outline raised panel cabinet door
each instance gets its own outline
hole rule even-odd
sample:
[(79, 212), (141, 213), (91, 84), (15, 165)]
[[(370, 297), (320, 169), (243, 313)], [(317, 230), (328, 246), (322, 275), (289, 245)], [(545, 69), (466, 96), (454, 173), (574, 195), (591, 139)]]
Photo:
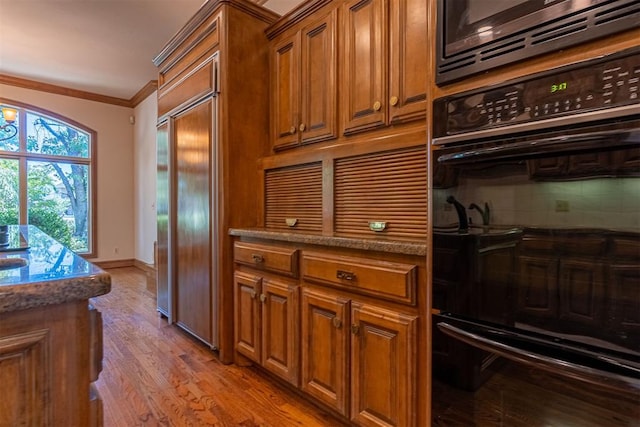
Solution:
[(416, 341), (417, 321), (416, 317), (352, 301), (351, 318), (352, 339), (351, 344), (351, 421), (363, 426), (415, 426), (416, 400), (415, 380), (416, 372)]
[(175, 253), (176, 277), (175, 291), (176, 303), (175, 319), (180, 326), (208, 343), (212, 343), (212, 281), (211, 230), (210, 221), (212, 172), (211, 174), (213, 131), (212, 127), (213, 107), (213, 100), (209, 100), (188, 110), (174, 119), (174, 135), (176, 167), (175, 181), (175, 223), (176, 249)]
[(298, 285), (274, 279), (263, 278), (260, 300), (262, 301), (262, 351), (263, 357), (262, 364), (265, 368), (298, 387), (299, 371), (299, 351), (298, 326), (299, 316)]
[(427, 102), (426, 94), (429, 72), (428, 73), (427, 54), (427, 2), (423, 0), (389, 0), (389, 55), (390, 59), (388, 103), (390, 123), (395, 123), (418, 119), (425, 120)]
[(298, 124), (300, 105), (300, 33), (284, 39), (274, 45), (271, 55), (271, 68), (272, 72), (271, 83), (272, 87), (271, 112), (272, 144), (274, 150), (290, 147), (299, 144)]
[(301, 121), (298, 129), (301, 134), (302, 143), (310, 143), (336, 138), (337, 116), (337, 89), (336, 85), (337, 49), (336, 33), (337, 9), (333, 9), (329, 13), (305, 28), (301, 32), (302, 43), (301, 72)]
[(247, 274), (240, 272), (235, 272), (234, 277), (234, 336), (235, 348), (237, 352), (257, 363), (261, 363), (261, 330), (260, 326), (261, 320), (261, 304), (259, 299), (262, 279), (260, 277)]
[(341, 80), (342, 97), (341, 102), (343, 131), (345, 135), (386, 125), (386, 85), (387, 77), (386, 70), (387, 66), (386, 47), (385, 2), (381, 0), (353, 0), (343, 4), (343, 28), (341, 64), (342, 71)]
[(604, 305), (602, 303), (606, 297), (606, 286), (604, 280), (604, 264), (591, 259), (562, 258), (560, 262), (559, 295), (560, 300), (559, 309), (559, 316), (562, 330), (569, 332), (589, 334), (604, 327), (605, 321)]
[(302, 295), (301, 315), (302, 339), (302, 373), (301, 386), (304, 391), (338, 411), (341, 415), (348, 416), (348, 390), (349, 336), (349, 300), (335, 295), (304, 289)]
[(558, 273), (559, 263), (557, 258), (540, 256), (520, 256), (518, 260), (518, 283), (516, 283), (517, 295), (517, 307), (515, 313), (516, 320), (526, 321), (534, 325), (542, 325), (557, 319), (559, 307), (558, 294)]

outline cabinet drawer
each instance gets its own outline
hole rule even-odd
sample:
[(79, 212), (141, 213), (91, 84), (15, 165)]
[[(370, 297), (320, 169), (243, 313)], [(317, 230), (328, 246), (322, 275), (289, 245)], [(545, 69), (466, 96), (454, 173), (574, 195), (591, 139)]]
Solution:
[(416, 265), (369, 259), (327, 255), (319, 253), (305, 252), (302, 256), (302, 276), (306, 280), (343, 288), (351, 292), (356, 292), (402, 303), (414, 305), (415, 301), (417, 277), (417, 269)]
[(259, 269), (266, 270), (293, 277), (298, 277), (298, 249), (242, 242), (236, 242), (234, 245), (234, 261), (237, 263), (251, 266)]

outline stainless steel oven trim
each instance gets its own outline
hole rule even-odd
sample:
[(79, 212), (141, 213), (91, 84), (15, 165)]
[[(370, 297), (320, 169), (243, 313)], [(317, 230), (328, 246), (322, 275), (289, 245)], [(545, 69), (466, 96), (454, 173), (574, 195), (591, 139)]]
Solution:
[(561, 360), (541, 354), (537, 354), (527, 351), (469, 332), (445, 322), (438, 322), (436, 327), (444, 333), (458, 340), (477, 348), (498, 354), (510, 360), (526, 364), (549, 372), (603, 386), (625, 391), (640, 391), (640, 381), (630, 378), (580, 365), (565, 360)]
[(470, 132), (461, 133), (442, 137), (435, 137), (432, 141), (433, 145), (441, 145), (469, 141), (476, 141), (494, 137), (504, 137), (512, 134), (542, 130), (549, 131), (557, 127), (572, 125), (610, 119), (617, 119), (640, 114), (640, 103), (639, 103), (604, 109), (531, 122), (510, 125), (507, 121), (504, 126)]

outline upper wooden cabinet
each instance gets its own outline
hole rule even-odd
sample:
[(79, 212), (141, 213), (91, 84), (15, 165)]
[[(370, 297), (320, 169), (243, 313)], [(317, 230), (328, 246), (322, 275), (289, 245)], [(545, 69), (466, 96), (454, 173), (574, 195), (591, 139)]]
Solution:
[(426, 109), (427, 71), (427, 57), (426, 2), (418, 0), (351, 0), (342, 5), (343, 32), (342, 36), (341, 87), (343, 96), (341, 102), (342, 131), (345, 135), (412, 120), (425, 119)]
[(271, 79), (272, 103), (271, 131), (274, 150), (336, 138), (336, 92), (336, 33), (337, 11), (333, 9), (319, 17), (292, 35), (286, 34), (276, 40), (272, 46), (271, 59), (272, 74)]

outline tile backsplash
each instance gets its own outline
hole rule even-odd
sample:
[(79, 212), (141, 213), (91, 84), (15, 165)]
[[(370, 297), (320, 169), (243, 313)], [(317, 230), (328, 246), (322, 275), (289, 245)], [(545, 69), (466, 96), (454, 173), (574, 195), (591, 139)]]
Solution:
[[(556, 182), (539, 182), (531, 181), (526, 174), (505, 178), (461, 178), (458, 187), (447, 189), (434, 189), (433, 194), (433, 209), (434, 225), (439, 226), (457, 224), (457, 216), (454, 207), (446, 202), (447, 196), (452, 195), (467, 208), (472, 202), (484, 208), (485, 201), (489, 205), (491, 212), (490, 224), (499, 225), (537, 226), (555, 228), (578, 227), (601, 228), (635, 231), (640, 231), (640, 178), (609, 178)], [(467, 209), (467, 213), (473, 224), (482, 224), (482, 218), (479, 212)]]

